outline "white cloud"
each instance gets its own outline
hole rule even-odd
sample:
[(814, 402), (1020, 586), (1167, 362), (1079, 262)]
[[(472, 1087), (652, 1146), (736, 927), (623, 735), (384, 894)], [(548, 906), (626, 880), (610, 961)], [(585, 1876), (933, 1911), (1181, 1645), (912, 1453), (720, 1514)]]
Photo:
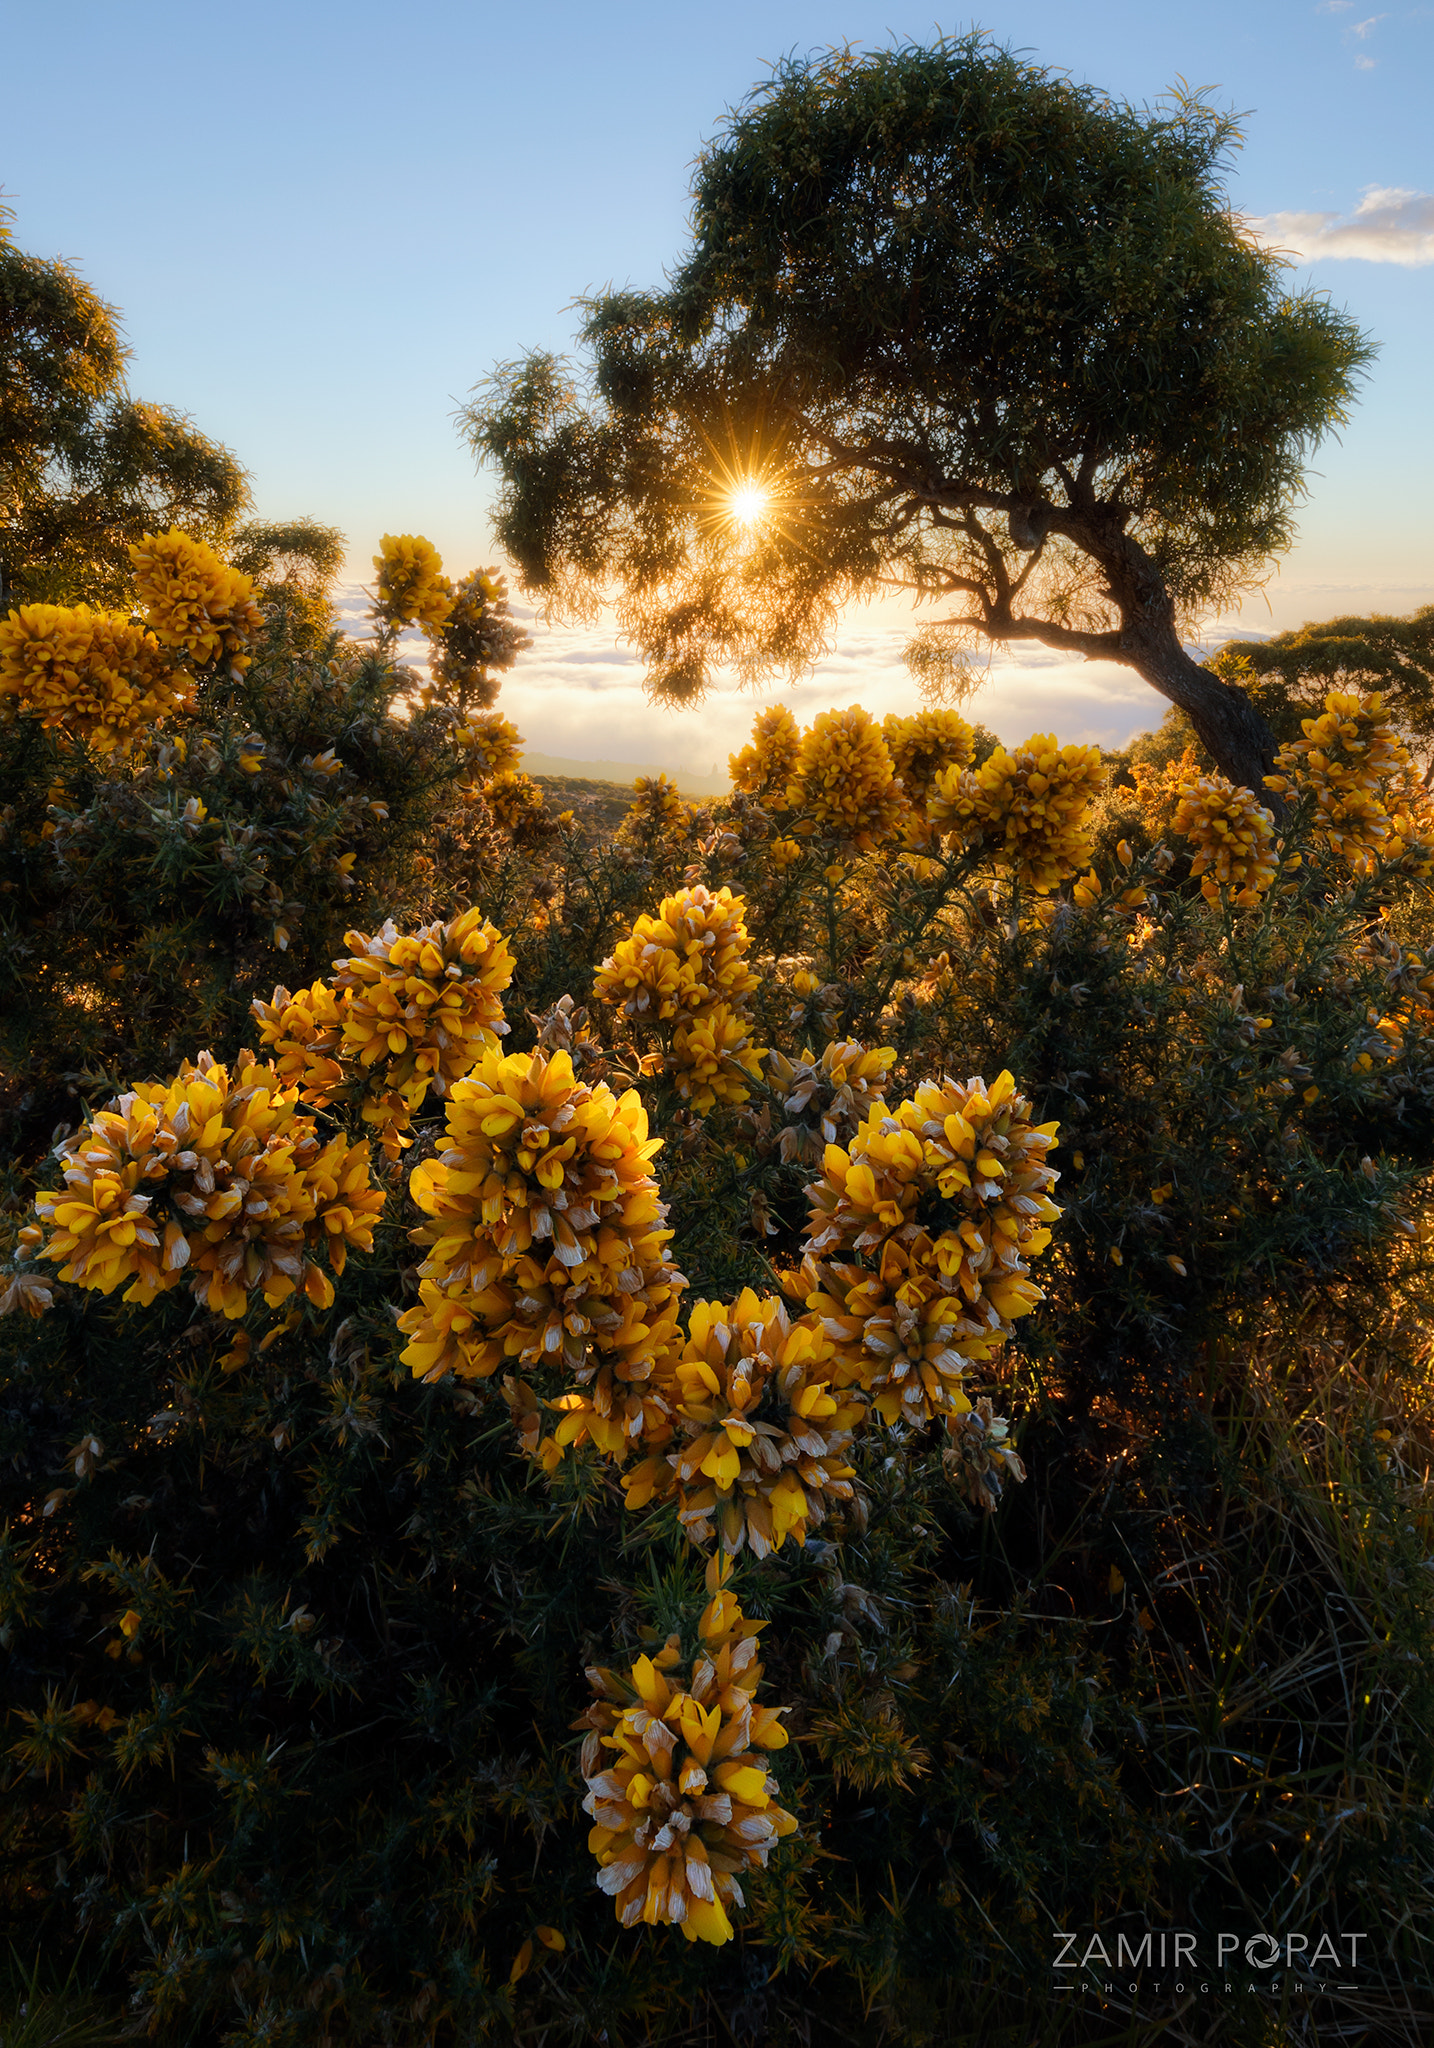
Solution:
[(1334, 15), (1353, 10), (1354, 0), (1321, 0), (1315, 11), (1321, 14)]
[(1415, 267), (1434, 263), (1434, 195), (1401, 188), (1370, 187), (1352, 214), (1344, 217), (1332, 212), (1283, 212), (1249, 221), (1248, 228), (1262, 240), (1308, 263), (1323, 258), (1357, 259)]
[(1371, 70), (1377, 67), (1377, 60), (1359, 53), (1354, 60), (1356, 67), (1365, 70)]
[[(725, 773), (728, 755), (746, 743), (754, 716), (765, 704), (787, 702), (803, 725), (824, 709), (859, 703), (876, 717), (917, 707), (916, 687), (901, 657), (916, 622), (875, 606), (851, 612), (831, 653), (803, 681), (755, 693), (721, 683), (696, 710), (674, 711), (654, 706), (644, 692), (642, 663), (606, 626), (550, 626), (528, 613), (534, 643), (504, 678), (499, 709), (517, 725), (530, 748), (547, 756), (697, 774)], [(1055, 731), (1061, 740), (1117, 746), (1161, 721), (1166, 703), (1132, 671), (1119, 664), (1086, 661), (1027, 643), (996, 652), (979, 692), (962, 709), (1011, 744), (1036, 731)], [(338, 593), (338, 610), (345, 629), (359, 638), (366, 632), (365, 597), (351, 585)], [(399, 659), (425, 674), (427, 648), (420, 634), (408, 631), (399, 639)]]
[(1347, 33), (1363, 40), (1371, 34), (1378, 23), (1388, 17), (1384, 14), (1377, 14), (1349, 27)]

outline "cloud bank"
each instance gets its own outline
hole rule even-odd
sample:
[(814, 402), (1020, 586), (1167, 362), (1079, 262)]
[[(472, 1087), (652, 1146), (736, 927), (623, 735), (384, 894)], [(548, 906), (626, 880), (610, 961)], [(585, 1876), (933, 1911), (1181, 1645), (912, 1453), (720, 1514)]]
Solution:
[[(543, 756), (665, 770), (672, 775), (725, 776), (728, 755), (746, 743), (755, 714), (766, 705), (785, 701), (803, 725), (823, 710), (859, 703), (875, 716), (917, 708), (917, 689), (901, 657), (913, 624), (854, 614), (831, 653), (802, 681), (757, 692), (720, 684), (697, 709), (675, 711), (656, 706), (645, 696), (643, 666), (635, 653), (595, 627), (549, 627), (518, 603), (513, 609), (533, 634), (534, 645), (504, 678), (499, 709), (518, 726), (530, 750)], [(1032, 645), (997, 653), (978, 692), (962, 707), (964, 714), (1012, 744), (1035, 732), (1055, 732), (1060, 739), (1116, 747), (1160, 723), (1167, 706), (1136, 674), (1116, 664), (1087, 662)], [(339, 599), (340, 620), (357, 637), (366, 631), (363, 594), (353, 585)], [(418, 634), (403, 635), (399, 658), (421, 671), (426, 668), (426, 645)]]
[(1258, 238), (1308, 263), (1324, 258), (1356, 259), (1417, 267), (1434, 263), (1434, 194), (1399, 188), (1370, 187), (1352, 214), (1344, 217), (1332, 212), (1282, 212), (1252, 220), (1247, 224)]

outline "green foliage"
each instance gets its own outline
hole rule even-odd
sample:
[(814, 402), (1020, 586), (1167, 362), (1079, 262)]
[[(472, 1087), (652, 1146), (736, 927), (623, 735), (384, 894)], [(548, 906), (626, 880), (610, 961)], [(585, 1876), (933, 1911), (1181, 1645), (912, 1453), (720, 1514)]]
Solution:
[[(1289, 292), (1281, 260), (1242, 235), (1219, 182), (1239, 130), (1198, 98), (1136, 110), (972, 36), (856, 56), (842, 49), (780, 64), (698, 159), (691, 246), (662, 293), (613, 293), (586, 302), (585, 374), (542, 352), (500, 368), (465, 417), (473, 449), (503, 477), (497, 533), (530, 587), (577, 611), (607, 589), (663, 700), (693, 702), (723, 663), (754, 676), (799, 671), (824, 644), (842, 604), (894, 579), (955, 607), (940, 629), (958, 647), (1023, 638), (1128, 664), (1190, 715), (1225, 773), (1256, 786), (1270, 736), (1240, 697), (1218, 690), (1181, 649), (1176, 623), (1258, 581), (1288, 541), (1310, 449), (1345, 417), (1370, 345), (1323, 297)], [(732, 493), (748, 485), (768, 494), (761, 517), (741, 518)]]
[(123, 382), (126, 356), (115, 313), (68, 265), (23, 255), (8, 235), (9, 209), (0, 208), (0, 609), (25, 601), (128, 606), (134, 584), (126, 547), (145, 533), (180, 525), (197, 538), (221, 545), (249, 498), (247, 479), (236, 459), (176, 410), (132, 399)]
[(1232, 641), (1222, 648), (1216, 664), (1229, 680), (1238, 680), (1263, 712), (1281, 741), (1299, 738), (1300, 719), (1319, 714), (1328, 690), (1380, 691), (1411, 748), (1426, 759), (1434, 750), (1434, 606), (1424, 606), (1404, 619), (1383, 615), (1339, 618), (1305, 625), (1265, 641)]

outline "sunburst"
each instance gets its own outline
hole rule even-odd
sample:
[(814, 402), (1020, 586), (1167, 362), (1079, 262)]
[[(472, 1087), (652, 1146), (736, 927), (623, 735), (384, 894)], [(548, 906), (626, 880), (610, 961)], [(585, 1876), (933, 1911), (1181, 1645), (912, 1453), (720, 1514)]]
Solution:
[(757, 479), (746, 478), (728, 492), (730, 515), (734, 522), (744, 528), (749, 529), (761, 523), (770, 506), (772, 494), (768, 486)]

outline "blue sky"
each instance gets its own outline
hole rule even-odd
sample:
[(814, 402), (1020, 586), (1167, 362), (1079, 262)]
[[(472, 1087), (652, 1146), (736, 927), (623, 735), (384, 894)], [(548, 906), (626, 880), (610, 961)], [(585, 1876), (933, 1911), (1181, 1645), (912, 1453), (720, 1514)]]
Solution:
[[(690, 162), (703, 139), (776, 57), (834, 42), (927, 38), (939, 22), (894, 0), (724, 0), (724, 4), (502, 5), (413, 0), (402, 10), (361, 0), (254, 0), (239, 10), (208, 0), (51, 0), (10, 14), (3, 34), (11, 86), (0, 131), (0, 174), (22, 247), (67, 258), (124, 313), (136, 393), (184, 407), (250, 467), (260, 514), (308, 513), (345, 529), (359, 576), (384, 530), (428, 532), (455, 573), (491, 557), (487, 494), (452, 426), (453, 407), (494, 362), (532, 345), (566, 346), (575, 295), (611, 283), (655, 284), (683, 247)], [(1190, 9), (1000, 0), (975, 15), (940, 16), (944, 31), (979, 25), (1038, 59), (1142, 102), (1181, 79), (1250, 116), (1230, 185), (1234, 204), (1308, 259), (1305, 274), (1371, 329), (1383, 351), (1344, 443), (1321, 451), (1299, 545), (1243, 623), (1266, 631), (1340, 610), (1405, 610), (1434, 598), (1434, 414), (1428, 369), (1434, 321), (1434, 161), (1426, 99), (1434, 64), (1434, 5), (1375, 9), (1341, 0), (1219, 0)], [(688, 761), (705, 769), (751, 717), (750, 699), (675, 722), (644, 709), (634, 667), (603, 633), (546, 635), (504, 694), (549, 752)], [(802, 709), (824, 701), (900, 699), (897, 627), (854, 618), (825, 677), (802, 687)], [(1144, 687), (1075, 671), (1062, 736), (1146, 722)], [(1019, 724), (1032, 679), (1019, 662), (991, 686)]]

